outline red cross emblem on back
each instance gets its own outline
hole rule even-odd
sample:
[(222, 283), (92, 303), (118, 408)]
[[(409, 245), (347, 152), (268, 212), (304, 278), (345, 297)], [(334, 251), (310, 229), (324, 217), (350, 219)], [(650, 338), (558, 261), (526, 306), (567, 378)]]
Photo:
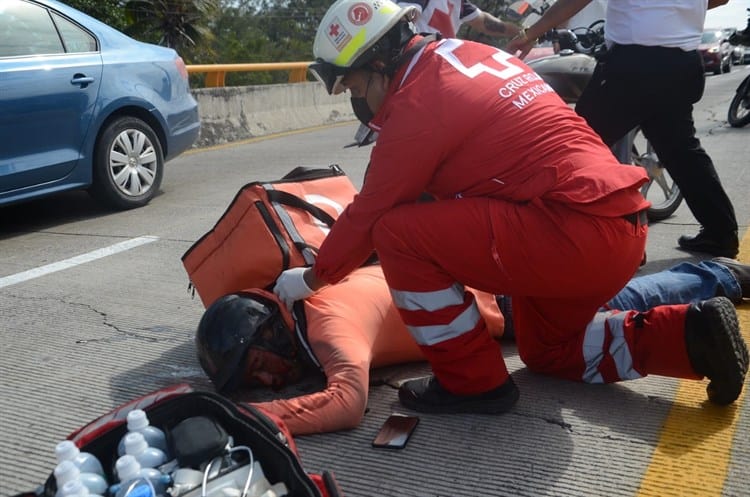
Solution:
[(338, 24), (331, 24), (330, 28), (329, 35), (334, 38), (338, 36), (339, 32), (340, 25)]

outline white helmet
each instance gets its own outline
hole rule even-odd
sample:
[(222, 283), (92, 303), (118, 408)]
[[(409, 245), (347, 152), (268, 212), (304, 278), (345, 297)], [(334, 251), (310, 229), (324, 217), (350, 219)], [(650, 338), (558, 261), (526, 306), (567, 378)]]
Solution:
[(344, 90), (339, 83), (348, 69), (361, 66), (367, 63), (371, 58), (361, 56), (382, 38), (401, 20), (406, 17), (410, 22), (418, 12), (414, 5), (402, 7), (390, 0), (337, 0), (327, 11), (318, 28), (313, 47), (313, 53), (316, 60), (309, 68), (313, 75), (325, 85), (329, 94), (339, 93)]

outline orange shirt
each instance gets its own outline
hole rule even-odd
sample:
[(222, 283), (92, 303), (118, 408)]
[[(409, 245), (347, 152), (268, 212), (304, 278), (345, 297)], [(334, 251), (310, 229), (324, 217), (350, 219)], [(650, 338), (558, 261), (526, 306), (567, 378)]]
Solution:
[[(327, 385), (324, 390), (298, 397), (254, 404), (281, 417), (293, 434), (298, 435), (352, 429), (360, 423), (367, 405), (370, 368), (423, 360), (422, 353), (406, 329), (393, 303), (380, 266), (370, 266), (355, 270), (337, 284), (324, 287), (305, 301), (308, 341), (327, 378)], [(499, 337), (502, 333), (504, 322), (493, 296), (485, 293), (474, 292), (480, 309), (492, 334)]]

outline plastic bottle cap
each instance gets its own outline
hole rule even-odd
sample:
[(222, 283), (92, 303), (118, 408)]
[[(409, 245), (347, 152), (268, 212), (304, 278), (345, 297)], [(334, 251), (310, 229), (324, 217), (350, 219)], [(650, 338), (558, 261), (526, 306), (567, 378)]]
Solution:
[(118, 458), (115, 464), (116, 472), (120, 481), (125, 482), (133, 479), (140, 475), (141, 465), (133, 455), (125, 455)]
[(67, 482), (62, 485), (61, 492), (62, 496), (67, 497), (84, 497), (89, 495), (89, 490), (81, 481), (76, 479)]
[(59, 487), (72, 480), (77, 480), (80, 475), (80, 470), (71, 460), (66, 460), (59, 463), (54, 470), (54, 474), (58, 487)]
[(76, 458), (80, 453), (80, 449), (75, 445), (75, 443), (69, 440), (65, 440), (57, 444), (55, 448), (55, 452), (58, 462), (61, 462), (65, 460), (72, 460)]
[(139, 454), (148, 448), (148, 444), (144, 437), (142, 433), (138, 432), (132, 432), (127, 434), (124, 438), (125, 452), (127, 454), (135, 455)]
[(127, 427), (129, 431), (139, 431), (150, 425), (148, 418), (144, 410), (138, 409), (134, 409), (128, 413), (127, 418)]

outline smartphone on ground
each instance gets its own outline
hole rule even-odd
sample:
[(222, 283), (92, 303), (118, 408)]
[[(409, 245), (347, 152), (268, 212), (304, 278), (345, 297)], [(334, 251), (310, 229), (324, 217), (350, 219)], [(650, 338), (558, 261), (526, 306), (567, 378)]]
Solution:
[(405, 447), (409, 439), (419, 422), (419, 417), (396, 414), (392, 414), (386, 420), (375, 437), (372, 442), (372, 446), (376, 448), (401, 449)]

